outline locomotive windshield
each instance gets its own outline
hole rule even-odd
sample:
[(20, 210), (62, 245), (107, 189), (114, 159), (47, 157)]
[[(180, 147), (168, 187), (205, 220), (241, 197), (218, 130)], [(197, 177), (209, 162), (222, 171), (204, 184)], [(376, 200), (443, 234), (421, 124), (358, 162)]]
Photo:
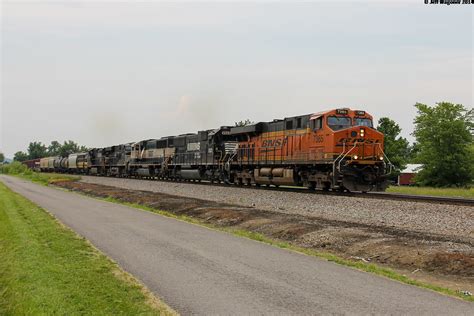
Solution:
[(329, 116), (327, 122), (328, 126), (333, 130), (337, 131), (338, 130), (344, 129), (352, 126), (351, 122), (351, 118), (349, 117), (333, 116)]
[(368, 118), (355, 118), (354, 121), (354, 126), (364, 126), (371, 127), (372, 129), (373, 125), (372, 120)]

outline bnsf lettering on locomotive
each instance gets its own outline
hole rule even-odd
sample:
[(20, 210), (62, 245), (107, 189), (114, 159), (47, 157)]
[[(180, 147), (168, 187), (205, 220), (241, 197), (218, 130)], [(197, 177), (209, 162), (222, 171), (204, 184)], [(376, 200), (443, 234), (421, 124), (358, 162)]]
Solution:
[(286, 137), (282, 139), (272, 139), (264, 140), (262, 143), (262, 147), (280, 147), (285, 145), (287, 141), (287, 137)]
[(361, 139), (353, 138), (341, 138), (339, 141), (339, 143), (356, 143), (354, 142), (370, 144), (375, 144), (380, 142), (379, 140), (367, 139), (359, 138)]

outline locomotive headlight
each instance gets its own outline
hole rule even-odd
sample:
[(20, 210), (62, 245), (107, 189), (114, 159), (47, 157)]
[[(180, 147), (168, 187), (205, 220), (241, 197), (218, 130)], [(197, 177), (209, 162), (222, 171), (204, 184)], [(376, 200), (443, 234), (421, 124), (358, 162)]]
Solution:
[(360, 129), (360, 136), (363, 137), (364, 137), (365, 133), (365, 129)]
[(378, 158), (382, 161), (385, 159), (383, 158), (385, 157), (381, 156)]
[(358, 158), (357, 154), (356, 156), (355, 154), (353, 157), (354, 160), (357, 160)]

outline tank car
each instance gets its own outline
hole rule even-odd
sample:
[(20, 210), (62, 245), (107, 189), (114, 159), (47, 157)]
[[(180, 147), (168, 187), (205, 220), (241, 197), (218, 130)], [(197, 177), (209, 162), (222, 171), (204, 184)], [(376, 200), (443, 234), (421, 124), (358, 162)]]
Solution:
[(68, 157), (68, 171), (72, 173), (83, 174), (88, 173), (88, 154), (86, 153), (73, 153), (75, 154), (70, 154)]
[(55, 171), (55, 161), (57, 162), (58, 158), (59, 159), (61, 158), (56, 156), (54, 157), (45, 157), (40, 159), (40, 171), (45, 172), (51, 172)]
[(60, 164), (60, 172), (67, 172), (69, 164), (69, 160), (68, 157), (63, 157), (62, 159), (61, 157)]
[(45, 157), (40, 159), (40, 171), (45, 172), (49, 170), (47, 170), (48, 168), (48, 157)]

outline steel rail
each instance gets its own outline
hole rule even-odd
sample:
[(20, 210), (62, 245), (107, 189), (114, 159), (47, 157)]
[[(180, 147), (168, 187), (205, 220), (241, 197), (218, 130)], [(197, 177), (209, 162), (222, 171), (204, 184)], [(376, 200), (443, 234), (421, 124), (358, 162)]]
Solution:
[[(375, 199), (395, 200), (409, 202), (418, 202), (469, 206), (474, 206), (474, 199), (455, 197), (444, 197), (438, 196), (418, 195), (402, 194), (382, 192), (345, 192), (333, 191), (313, 190), (303, 187), (299, 187), (279, 186), (279, 187), (263, 185), (259, 186), (242, 184), (242, 185), (235, 184), (215, 183), (206, 180), (198, 181), (166, 179), (131, 177), (126, 177), (126, 179), (145, 180), (163, 182), (178, 182), (199, 185), (207, 185), (223, 187), (230, 187), (246, 189), (279, 191), (286, 192), (294, 192), (304, 194), (315, 194), (333, 196), (338, 196), (364, 198)], [(88, 175), (92, 177), (96, 175)]]

